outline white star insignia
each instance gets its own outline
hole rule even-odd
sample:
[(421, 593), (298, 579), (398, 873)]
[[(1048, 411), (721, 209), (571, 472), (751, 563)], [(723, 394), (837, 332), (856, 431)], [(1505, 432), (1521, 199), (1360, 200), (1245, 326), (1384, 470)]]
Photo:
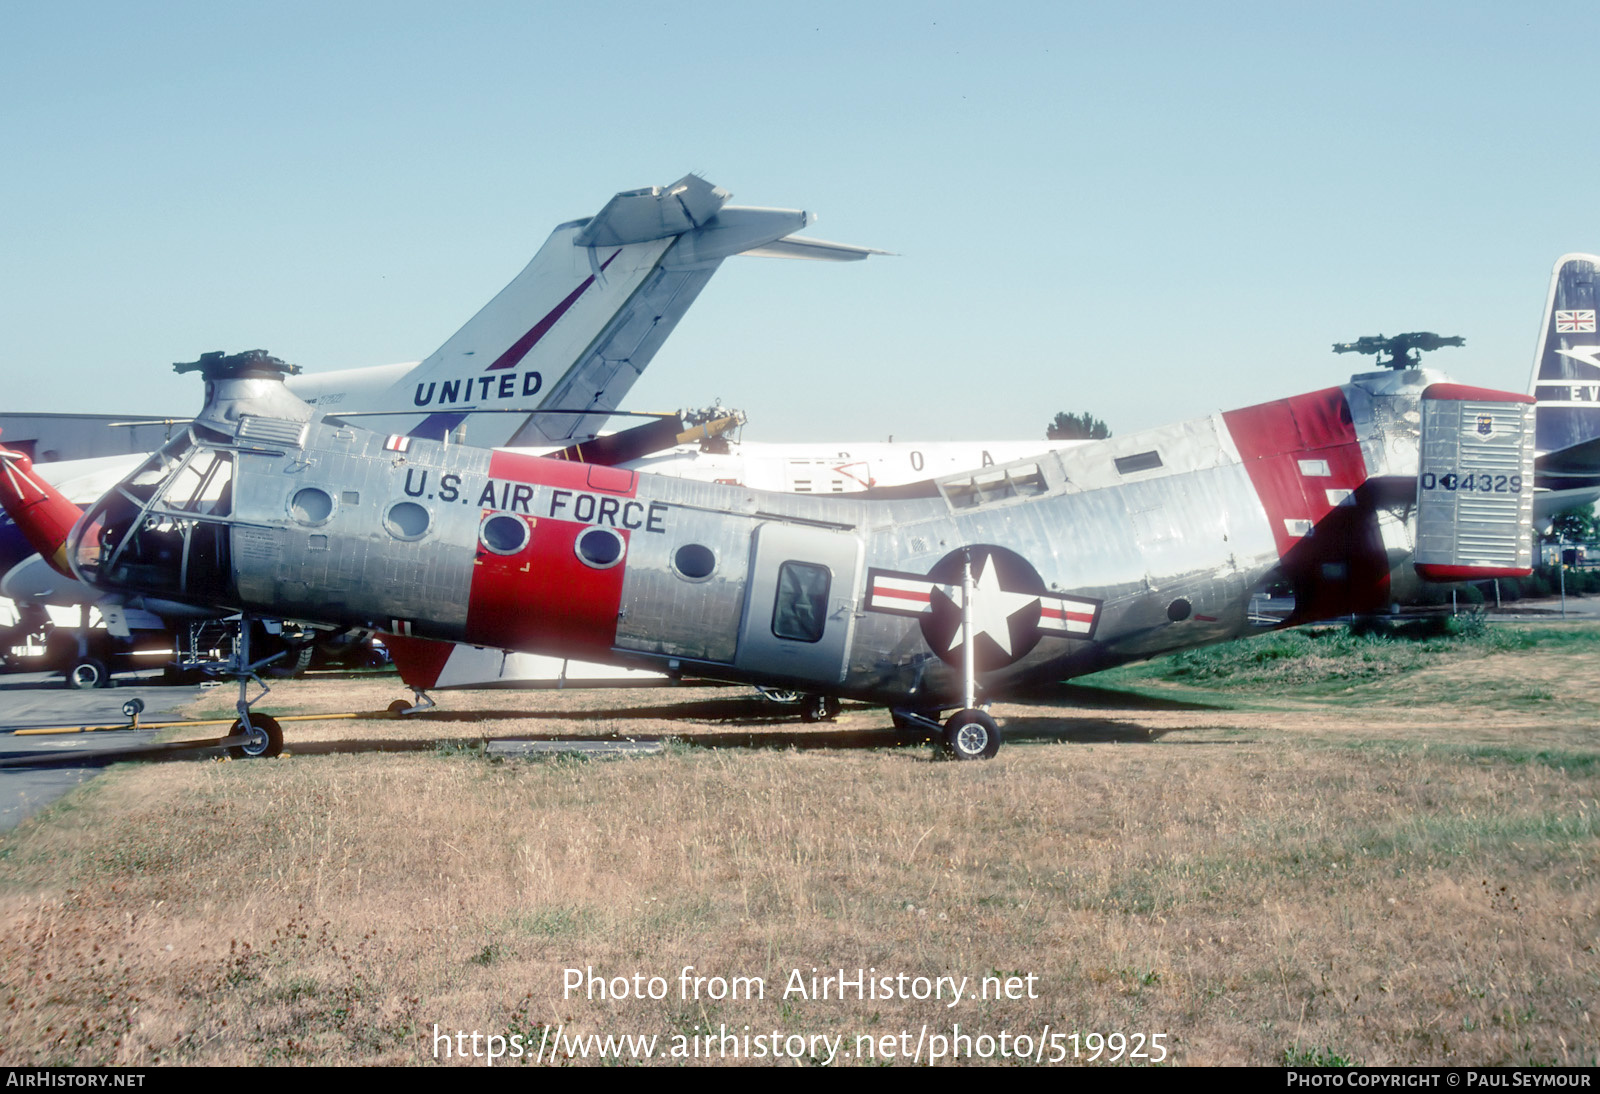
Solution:
[[(988, 634), (1009, 658), (1012, 654), (1009, 620), (1012, 615), (1039, 601), (1038, 595), (1009, 592), (1001, 587), (998, 575), (989, 565), (991, 559), (986, 555), (973, 575), (970, 614), (975, 639), (977, 635)], [(966, 625), (964, 620), (953, 636), (946, 652), (953, 652), (967, 642)], [(945, 593), (960, 608), (961, 586), (944, 586)]]

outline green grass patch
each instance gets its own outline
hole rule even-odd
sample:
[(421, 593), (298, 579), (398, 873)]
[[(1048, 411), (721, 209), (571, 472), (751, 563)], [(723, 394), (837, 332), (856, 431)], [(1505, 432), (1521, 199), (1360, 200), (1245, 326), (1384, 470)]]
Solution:
[(1283, 1063), (1285, 1067), (1303, 1068), (1312, 1067), (1351, 1067), (1356, 1063), (1349, 1057), (1321, 1046), (1302, 1046), (1297, 1044), (1283, 1051)]
[(1396, 760), (1423, 756), (1482, 764), (1503, 764), (1513, 766), (1539, 766), (1585, 776), (1600, 771), (1600, 751), (1484, 745), (1425, 743), (1385, 738), (1368, 739), (1329, 740), (1328, 746), (1347, 750), (1373, 752)]
[[(1600, 651), (1600, 626), (1516, 626), (1485, 624), (1479, 616), (1462, 616), (1435, 623), (1425, 621), (1359, 626), (1314, 626), (1278, 631), (1179, 653), (1149, 662), (1119, 667), (1083, 678), (1085, 683), (1138, 691), (1140, 684), (1185, 687), (1234, 693), (1266, 693), (1317, 697), (1460, 660), (1476, 660), (1496, 654), (1535, 649), (1558, 650), (1575, 656)], [(1550, 701), (1548, 690), (1513, 679), (1490, 682), (1500, 703), (1533, 704)], [(1428, 696), (1431, 701), (1449, 696)]]

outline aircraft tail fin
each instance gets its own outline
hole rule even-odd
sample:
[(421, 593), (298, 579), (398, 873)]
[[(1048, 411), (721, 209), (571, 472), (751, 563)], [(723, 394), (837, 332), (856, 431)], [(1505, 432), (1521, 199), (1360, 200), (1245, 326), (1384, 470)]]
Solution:
[(1600, 309), (1596, 281), (1600, 255), (1573, 253), (1560, 257), (1553, 270), (1535, 356), (1530, 391), (1536, 400), (1536, 440), (1540, 488), (1538, 524), (1560, 510), (1593, 503), (1600, 495), (1600, 325), (1596, 325)]
[(1596, 272), (1600, 256), (1572, 253), (1559, 258), (1553, 271), (1529, 391), (1538, 401), (1537, 449), (1542, 453), (1554, 453), (1600, 437), (1600, 326), (1596, 326), (1600, 303), (1597, 299)]
[(431, 355), (419, 364), (385, 376), (386, 390), (353, 398), (344, 388), (356, 382), (357, 370), (295, 379), (295, 392), (335, 414), (344, 408), (406, 416), (361, 423), (371, 428), (441, 440), (463, 426), (471, 444), (559, 445), (593, 433), (616, 406), (726, 257), (751, 251), (849, 260), (867, 257), (871, 249), (788, 238), (815, 220), (808, 211), (728, 206), (730, 194), (693, 174), (673, 184), (618, 193), (595, 216), (560, 225), (519, 275)]
[(69, 534), (82, 514), (81, 510), (35, 472), (29, 457), (0, 447), (0, 505), (38, 553), (58, 572), (70, 578), (74, 576), (66, 559), (66, 543)]

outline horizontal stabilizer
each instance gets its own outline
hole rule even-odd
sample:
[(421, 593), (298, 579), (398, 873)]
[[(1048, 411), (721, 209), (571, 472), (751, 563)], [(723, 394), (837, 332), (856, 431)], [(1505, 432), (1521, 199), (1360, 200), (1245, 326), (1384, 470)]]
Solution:
[(787, 258), (826, 261), (860, 261), (872, 255), (891, 255), (889, 251), (802, 237), (790, 236), (766, 245), (749, 249), (741, 253), (749, 256)]
[(1589, 440), (1537, 456), (1536, 469), (1541, 478), (1548, 476), (1559, 478), (1583, 478), (1600, 479), (1600, 436)]
[(729, 256), (746, 252), (753, 248), (768, 245), (808, 226), (814, 219), (812, 214), (799, 210), (731, 206), (723, 209), (710, 222), (680, 236), (663, 262), (663, 268), (682, 269), (717, 263)]
[(667, 187), (652, 187), (616, 194), (578, 234), (574, 241), (580, 247), (619, 246), (666, 238), (689, 231), (706, 223), (726, 204), (731, 194), (692, 174)]

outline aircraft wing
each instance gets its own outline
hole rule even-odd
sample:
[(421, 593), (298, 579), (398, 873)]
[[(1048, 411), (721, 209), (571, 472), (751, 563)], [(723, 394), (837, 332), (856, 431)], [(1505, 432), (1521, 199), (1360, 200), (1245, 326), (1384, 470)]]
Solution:
[(1585, 479), (1592, 482), (1600, 479), (1600, 436), (1586, 441), (1540, 455), (1536, 460), (1536, 469), (1541, 478), (1562, 479)]

